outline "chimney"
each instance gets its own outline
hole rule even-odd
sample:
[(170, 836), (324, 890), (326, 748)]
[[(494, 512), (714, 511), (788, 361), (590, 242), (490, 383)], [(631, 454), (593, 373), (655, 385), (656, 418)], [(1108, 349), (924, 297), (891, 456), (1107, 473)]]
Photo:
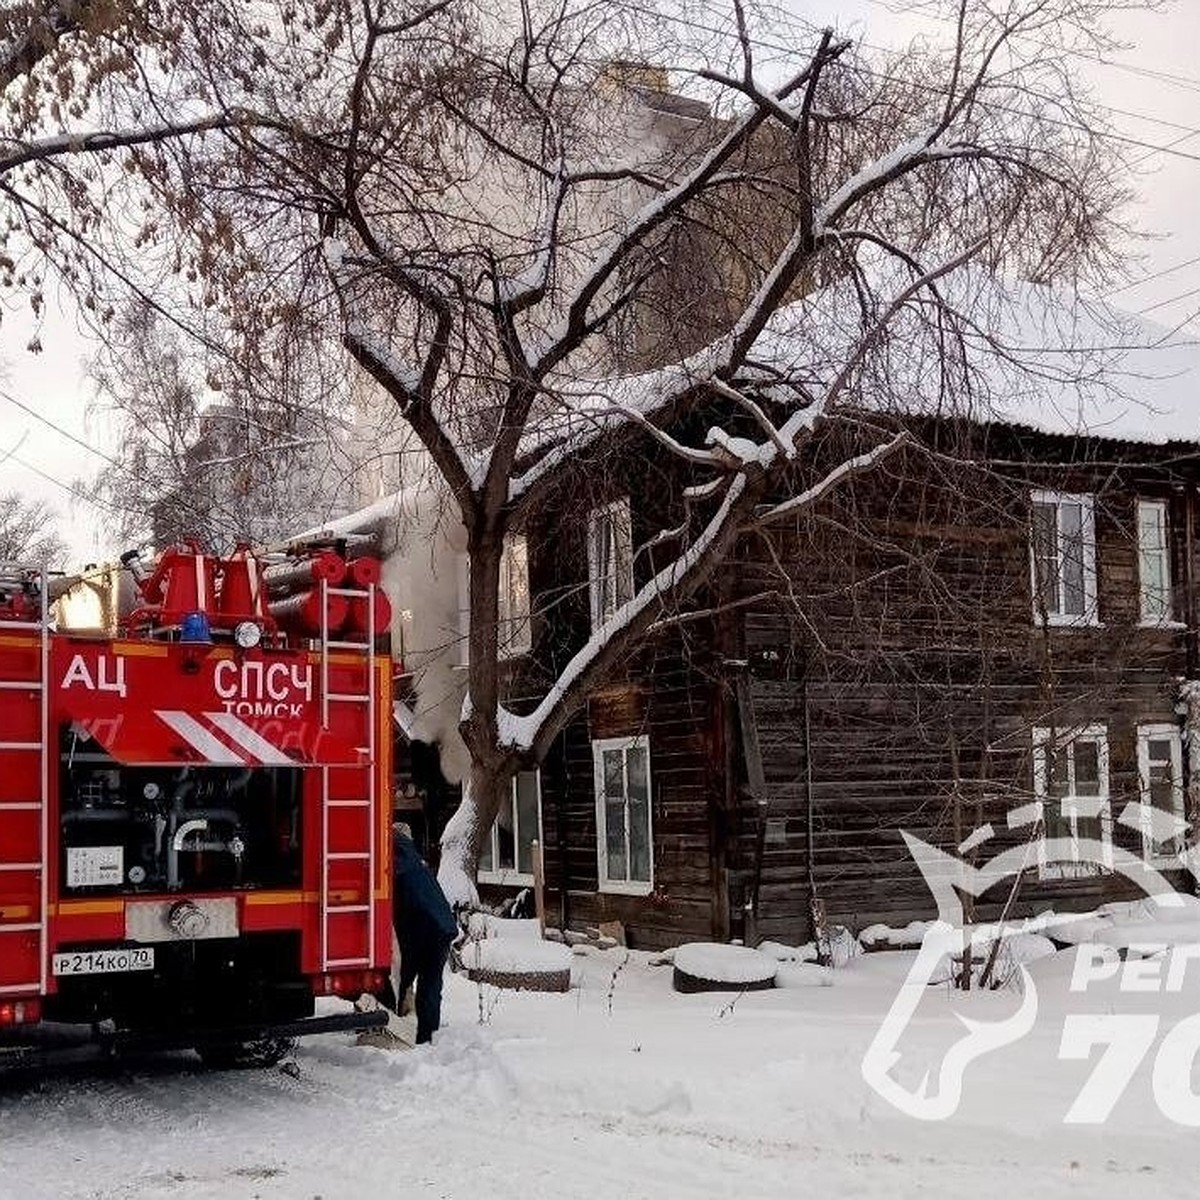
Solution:
[(669, 91), (669, 81), (667, 67), (630, 60), (613, 59), (602, 68), (602, 79), (618, 88), (627, 88), (632, 87), (654, 92), (665, 93)]

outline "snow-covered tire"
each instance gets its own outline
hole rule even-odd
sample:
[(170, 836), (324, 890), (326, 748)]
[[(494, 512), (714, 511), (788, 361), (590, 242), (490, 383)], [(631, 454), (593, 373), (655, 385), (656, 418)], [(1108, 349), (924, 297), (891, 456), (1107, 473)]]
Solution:
[(572, 955), (570, 949), (559, 943), (536, 940), (493, 938), (466, 943), (459, 951), (460, 964), (470, 980), (503, 989), (549, 992), (566, 992), (570, 990)]
[(195, 1047), (204, 1065), (213, 1070), (243, 1069), (265, 1069), (275, 1065), (294, 1048), (297, 1039), (281, 1037), (268, 1037), (247, 1042), (221, 1043), (208, 1043)]
[(570, 971), (507, 972), (469, 969), (466, 976), (472, 981), (501, 989), (561, 993), (568, 992), (570, 988)]
[(778, 964), (767, 955), (743, 946), (712, 943), (691, 943), (677, 948), (674, 958), (673, 988), (682, 994), (715, 991), (746, 991), (765, 990), (773, 987)]

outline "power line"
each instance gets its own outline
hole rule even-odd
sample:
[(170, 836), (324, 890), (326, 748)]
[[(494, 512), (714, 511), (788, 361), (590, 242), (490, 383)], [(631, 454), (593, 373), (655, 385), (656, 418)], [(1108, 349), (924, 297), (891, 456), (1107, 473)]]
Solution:
[(143, 515), (148, 515), (142, 510), (134, 508), (123, 508), (105, 501), (55, 477), (14, 453), (9, 453), (6, 458), (74, 497), (93, 507), (118, 514), (130, 511)]
[[(1187, 90), (1200, 92), (1200, 78), (1105, 58), (1100, 54), (1090, 54), (1077, 49), (1062, 46), (1061, 53), (1068, 57), (1118, 70), (1141, 77), (1155, 79)], [(872, 5), (894, 15), (904, 10), (886, 0), (866, 0)], [(1015, 34), (1013, 39), (1029, 42), (1045, 47), (1047, 43), (1027, 34)], [(926, 18), (949, 25), (953, 19), (944, 15), (940, 16), (932, 14)]]
[(105, 452), (94, 446), (52, 421), (23, 401), (0, 388), (0, 399), (4, 399), (16, 406), (39, 422), (83, 449), (102, 459), (111, 465), (119, 468), (121, 464)]
[(1200, 78), (1176, 74), (1152, 68), (1140, 67), (1133, 64), (1121, 63), (1098, 56), (1083, 55), (1074, 51), (1079, 57), (1095, 62), (1100, 65), (1121, 70), (1138, 76), (1152, 78), (1191, 91), (1200, 92)]
[(1174, 273), (1187, 267), (1200, 263), (1200, 254), (1182, 262), (1176, 263), (1111, 290), (1104, 294), (1106, 298), (1110, 297)]
[[(1185, 132), (1185, 136), (1166, 146), (1112, 130), (1102, 131), (1062, 118), (1041, 114), (1038, 119), (1042, 122), (1086, 134), (1090, 137), (1142, 149), (1187, 161), (1200, 163), (1200, 155), (1175, 149), (1181, 141), (1200, 135), (1200, 128), (1105, 104), (1097, 104), (1095, 108), (1111, 113), (1148, 121)], [(726, 37), (731, 31), (682, 16), (665, 17), (661, 12), (628, 2), (627, 9), (658, 20), (667, 20), (697, 32)], [(795, 47), (757, 37), (748, 37), (751, 47), (792, 55)], [(1028, 114), (1017, 108), (984, 99), (976, 100), (977, 108), (1024, 117)], [(944, 88), (912, 82), (910, 86), (938, 97), (947, 95)], [(857, 67), (866, 75), (884, 82), (890, 78), (884, 73), (861, 64)], [(889, 54), (896, 51), (860, 39), (857, 43), (865, 48)], [(1054, 104), (1057, 98), (1043, 93), (1028, 91), (1028, 96)], [(803, 22), (813, 29), (819, 28), (811, 22)]]
[(1137, 315), (1144, 315), (1166, 306), (1173, 304), (1200, 294), (1200, 287), (1195, 287), (1178, 295), (1158, 302), (1138, 311)]

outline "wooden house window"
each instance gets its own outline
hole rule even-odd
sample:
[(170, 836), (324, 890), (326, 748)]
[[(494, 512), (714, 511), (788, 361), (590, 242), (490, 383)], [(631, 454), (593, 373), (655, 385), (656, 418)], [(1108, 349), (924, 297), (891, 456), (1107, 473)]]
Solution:
[(1155, 625), (1168, 623), (1172, 620), (1170, 560), (1166, 501), (1140, 499), (1137, 503), (1137, 536), (1140, 612), (1142, 623)]
[(1184, 847), (1183, 835), (1186, 829), (1182, 764), (1182, 739), (1178, 726), (1164, 723), (1138, 726), (1137, 754), (1140, 798), (1142, 806), (1141, 827), (1144, 859), (1148, 864), (1158, 866), (1179, 866), (1178, 854)]
[(588, 531), (588, 557), (592, 628), (597, 628), (633, 597), (633, 554), (630, 503), (628, 497), (593, 510), (589, 516)]
[(1098, 623), (1093, 498), (1089, 495), (1036, 491), (1031, 496), (1031, 566), (1035, 621), (1058, 625)]
[(518, 772), (512, 783), (511, 793), (502, 806), (493, 825), (480, 857), (478, 876), (480, 882), (502, 884), (533, 884), (533, 843), (540, 838), (541, 813), (540, 772), (536, 770)]
[(601, 891), (646, 895), (653, 888), (653, 865), (649, 738), (640, 736), (631, 738), (593, 740), (594, 777), (597, 815), (597, 845), (599, 886)]
[[(1103, 848), (1100, 857), (1105, 867), (1111, 867), (1112, 820), (1109, 799), (1109, 770), (1106, 726), (1096, 725), (1054, 733), (1048, 728), (1033, 729), (1033, 778), (1035, 794), (1043, 805), (1045, 835), (1039, 865), (1041, 878), (1075, 878), (1094, 874), (1102, 868), (1094, 860), (1096, 842)], [(1084, 849), (1083, 841), (1094, 843)]]
[(511, 534), (506, 537), (500, 565), (499, 618), (499, 650), (502, 657), (509, 657), (530, 652), (531, 646), (531, 607), (527, 541), (524, 535)]
[[(508, 534), (505, 539), (500, 564), (498, 606), (498, 655), (502, 659), (528, 653), (531, 648), (531, 598), (529, 576), (527, 538), (522, 534)], [(470, 606), (469, 557), (463, 553), (457, 557), (459, 630), (461, 651), (460, 664), (465, 667), (469, 662)]]

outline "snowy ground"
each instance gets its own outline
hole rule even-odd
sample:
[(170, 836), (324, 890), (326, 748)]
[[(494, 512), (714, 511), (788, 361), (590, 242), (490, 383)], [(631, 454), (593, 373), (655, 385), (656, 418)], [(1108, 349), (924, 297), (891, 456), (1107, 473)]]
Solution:
[[(670, 971), (635, 953), (613, 981), (623, 950), (583, 956), (578, 987), (566, 996), (485, 992), (481, 1025), (479, 991), (461, 978), (449, 979), (445, 1027), (433, 1048), (396, 1053), (353, 1045), (345, 1035), (311, 1039), (297, 1053), (298, 1072), (202, 1073), (187, 1056), (159, 1059), (120, 1071), (61, 1072), (37, 1083), (0, 1083), (0, 1200), (79, 1197), (284, 1198), (298, 1200), (409, 1196), (550, 1198), (822, 1197), (1088, 1198), (1195, 1195), (1195, 1137), (1157, 1113), (1143, 1065), (1111, 1122), (1101, 1129), (1067, 1128), (1061, 1121), (1090, 1065), (1056, 1061), (1068, 975), (1062, 955), (1033, 965), (1043, 1011), (1027, 1039), (969, 1068), (963, 1108), (949, 1123), (924, 1124), (902, 1116), (871, 1092), (860, 1076), (861, 1057), (912, 956), (903, 952), (865, 956), (837, 973), (834, 985), (724, 996), (673, 994)], [(903, 1068), (919, 1077), (922, 1061), (962, 1035), (951, 992), (931, 987), (911, 1034), (913, 1062)], [(1012, 993), (969, 1000), (972, 1015), (991, 1019), (1017, 1004)], [(1170, 998), (1176, 1016), (1200, 1009), (1200, 964), (1183, 995)]]

